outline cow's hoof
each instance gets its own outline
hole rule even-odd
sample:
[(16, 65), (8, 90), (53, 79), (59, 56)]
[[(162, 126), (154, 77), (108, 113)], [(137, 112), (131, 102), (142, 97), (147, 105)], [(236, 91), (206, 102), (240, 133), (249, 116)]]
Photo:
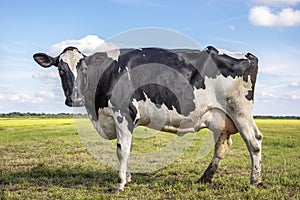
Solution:
[(112, 192), (110, 193), (115, 194), (124, 192), (124, 188), (123, 190), (121, 189), (116, 188), (110, 191)]
[(134, 182), (130, 181), (128, 182), (126, 182), (125, 186), (129, 186), (130, 185)]
[(212, 183), (212, 179), (205, 176), (202, 176), (197, 182), (197, 183), (202, 184), (208, 184)]
[(127, 177), (126, 181), (126, 185), (130, 185), (132, 182), (132, 181), (131, 177)]
[(259, 183), (252, 184), (250, 185), (254, 188), (266, 188), (266, 186), (262, 183), (264, 182), (257, 182)]

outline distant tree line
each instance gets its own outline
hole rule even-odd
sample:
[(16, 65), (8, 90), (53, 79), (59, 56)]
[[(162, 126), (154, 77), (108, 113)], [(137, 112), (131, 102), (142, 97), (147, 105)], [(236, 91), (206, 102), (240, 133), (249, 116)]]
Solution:
[(268, 115), (264, 116), (258, 115), (259, 116), (254, 116), (255, 119), (300, 119), (300, 116), (274, 116)]
[[(31, 112), (24, 113), (16, 112), (12, 112), (10, 113), (4, 113), (0, 114), (0, 117), (5, 118), (71, 118), (75, 115), (72, 113), (58, 113), (54, 114), (44, 113), (29, 113)], [(85, 117), (85, 114), (76, 114), (76, 118), (81, 117)]]
[[(43, 113), (29, 113), (31, 112), (24, 113), (16, 112), (13, 112), (9, 113), (4, 113), (0, 114), (0, 117), (5, 118), (34, 118), (32, 117), (41, 118), (72, 118), (75, 114), (76, 116), (76, 118), (85, 117), (86, 117), (86, 114), (82, 114), (78, 113), (79, 114), (67, 113), (59, 113), (55, 114)], [(274, 116), (268, 115), (264, 116), (258, 115), (253, 117), (256, 119), (300, 119), (300, 116)]]

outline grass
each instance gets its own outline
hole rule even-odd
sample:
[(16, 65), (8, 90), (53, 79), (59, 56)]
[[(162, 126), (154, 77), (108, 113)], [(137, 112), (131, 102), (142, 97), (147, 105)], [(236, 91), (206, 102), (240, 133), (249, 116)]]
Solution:
[[(133, 173), (133, 183), (125, 188), (125, 192), (111, 195), (110, 190), (114, 188), (117, 178), (117, 170), (94, 158), (85, 148), (76, 130), (73, 119), (7, 119), (1, 118), (0, 126), (0, 199), (130, 199), (300, 199), (300, 120), (278, 120), (260, 119), (255, 121), (264, 135), (263, 146), (263, 175), (264, 187), (255, 189), (249, 186), (250, 167), (250, 157), (245, 145), (239, 134), (233, 135), (233, 146), (223, 161), (215, 176), (212, 184), (202, 185), (195, 183), (209, 164), (213, 152), (211, 151), (205, 156), (200, 157), (201, 145), (205, 137), (206, 131), (197, 132), (191, 145), (177, 161), (162, 169), (151, 173)], [(162, 146), (175, 136), (167, 133), (154, 134), (151, 130), (143, 128), (137, 129), (133, 144), (133, 151), (138, 152), (153, 151)], [(147, 134), (151, 134), (151, 138), (143, 137)]]

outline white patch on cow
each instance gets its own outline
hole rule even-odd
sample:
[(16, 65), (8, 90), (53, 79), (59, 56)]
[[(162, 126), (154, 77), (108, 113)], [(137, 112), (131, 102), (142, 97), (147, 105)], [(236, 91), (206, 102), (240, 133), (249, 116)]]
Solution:
[(60, 60), (61, 60), (66, 63), (67, 63), (75, 78), (76, 81), (77, 75), (77, 71), (76, 67), (78, 63), (83, 57), (83, 55), (76, 49), (71, 50), (73, 51), (69, 50), (67, 51), (60, 56)]
[(252, 116), (252, 113), (248, 113), (253, 110), (252, 109), (253, 104), (253, 100), (249, 100), (245, 97), (251, 89), (252, 85), (250, 77), (250, 75), (248, 76), (248, 80), (246, 83), (243, 79), (243, 77), (236, 77), (231, 87), (229, 88), (228, 88), (226, 96), (227, 98), (227, 103), (229, 107), (234, 107), (235, 112), (242, 113), (246, 113)]
[(247, 53), (239, 52), (231, 52), (227, 50), (221, 49), (216, 49), (219, 51), (219, 55), (227, 55), (234, 58), (239, 59), (247, 59), (246, 54)]
[(112, 50), (106, 51), (107, 56), (112, 59), (116, 61), (118, 61), (119, 56), (120, 54), (120, 50), (118, 49), (114, 49)]
[(139, 109), (140, 111), (137, 100), (135, 99), (133, 99), (132, 103), (136, 109), (137, 111), (136, 116), (134, 120), (134, 124), (136, 124), (136, 123), (140, 118), (140, 113)]
[(234, 78), (230, 76), (226, 77), (220, 75), (215, 78), (210, 78), (206, 77), (205, 80), (206, 90), (201, 89), (195, 91), (195, 95), (196, 109), (200, 109), (205, 105), (223, 110), (226, 114), (229, 110), (232, 112), (245, 112), (242, 110), (251, 110), (254, 101), (246, 99), (246, 95), (248, 94), (248, 91), (252, 89), (252, 85), (251, 80), (249, 75), (247, 80), (249, 81), (245, 82), (242, 76), (237, 76)]
[[(131, 133), (128, 129), (128, 124), (129, 124), (125, 117), (123, 116), (122, 115), (120, 111), (120, 110), (116, 111), (115, 111), (113, 115), (114, 117), (115, 122), (117, 123), (117, 127), (115, 128), (118, 128), (120, 132), (126, 134), (131, 134)], [(121, 122), (117, 119), (118, 118), (122, 119)], [(122, 135), (122, 134), (119, 136), (118, 137), (118, 138), (123, 136)]]
[(118, 71), (119, 74), (121, 72), (121, 68), (119, 66)]
[(131, 79), (128, 67), (126, 66), (125, 65), (126, 72), (127, 70), (128, 78), (130, 81)]

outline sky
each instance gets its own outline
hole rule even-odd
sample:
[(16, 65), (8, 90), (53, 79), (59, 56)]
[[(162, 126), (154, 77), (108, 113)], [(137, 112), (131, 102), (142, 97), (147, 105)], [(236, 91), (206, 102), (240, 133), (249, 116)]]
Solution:
[[(253, 111), (254, 115), (289, 115), (300, 116), (300, 4), (300, 0), (230, 0), (226, 1), (218, 0), (192, 0), (188, 1), (174, 0), (75, 0), (58, 1), (32, 0), (25, 1), (19, 0), (1, 1), (0, 24), (1, 29), (0, 46), (0, 113), (17, 112), (29, 112), (50, 113), (73, 112), (73, 110), (64, 105), (64, 97), (57, 71), (54, 67), (46, 69), (40, 67), (32, 58), (33, 53), (43, 52), (56, 57), (64, 46), (75, 45), (83, 52), (90, 55), (100, 44), (122, 38), (122, 34), (151, 27), (173, 32), (183, 37), (173, 43), (196, 43), (201, 48), (211, 45), (218, 48), (236, 52), (251, 52), (259, 58), (259, 71), (255, 93), (255, 99)], [(151, 42), (155, 41), (156, 34), (149, 34), (146, 40)]]

